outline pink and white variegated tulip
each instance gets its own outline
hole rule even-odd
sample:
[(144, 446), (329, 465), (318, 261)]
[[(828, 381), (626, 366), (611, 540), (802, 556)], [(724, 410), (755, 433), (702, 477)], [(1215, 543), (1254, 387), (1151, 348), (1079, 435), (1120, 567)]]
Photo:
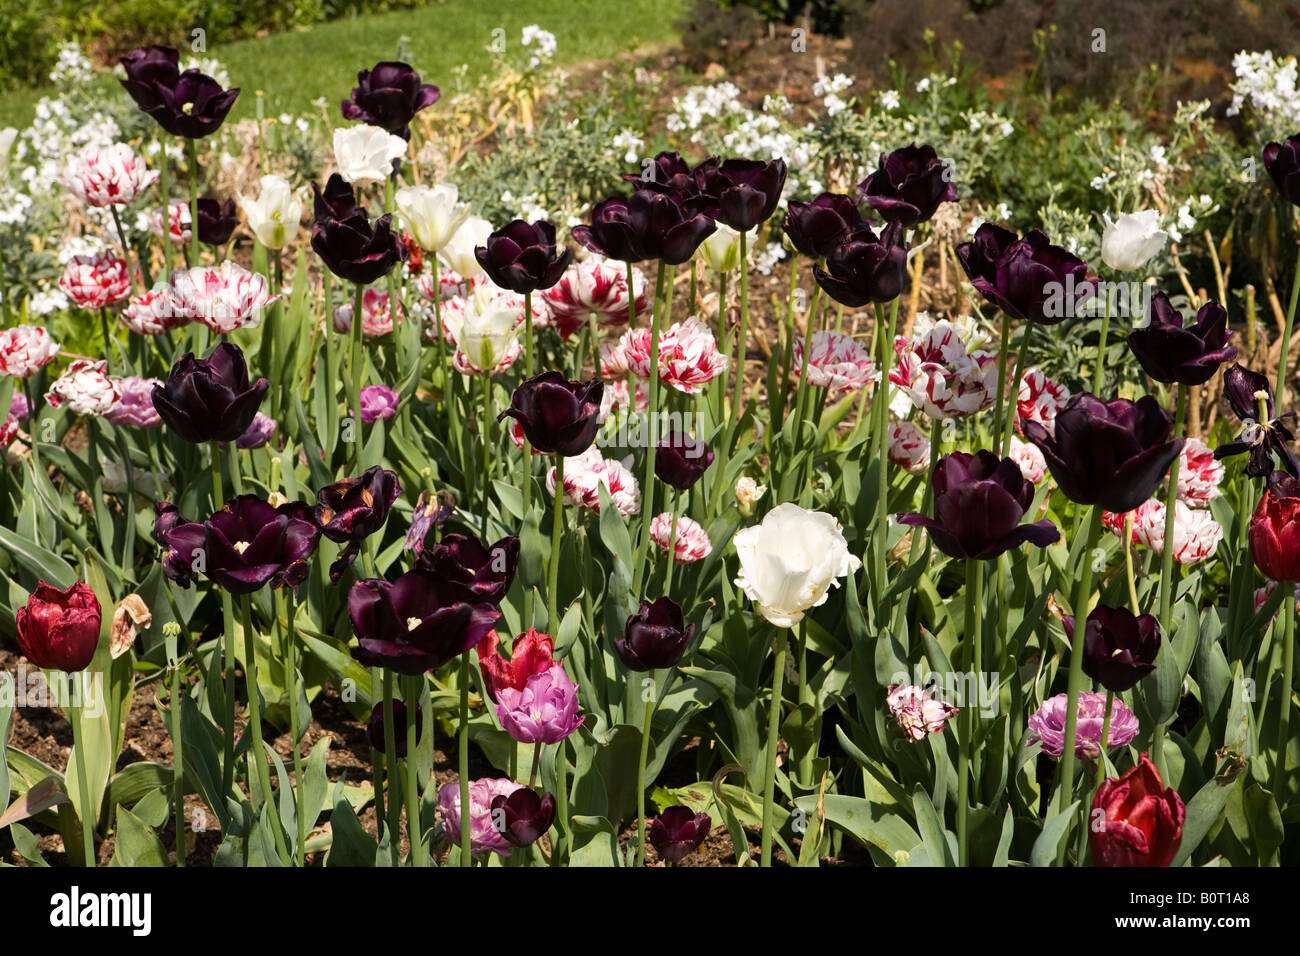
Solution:
[(10, 329), (0, 330), (0, 374), (26, 379), (36, 374), (39, 369), (50, 363), (59, 353), (61, 346), (53, 342), (47, 329), (39, 326), (20, 325)]
[(111, 253), (104, 253), (96, 256), (74, 256), (67, 262), (64, 273), (59, 280), (59, 286), (74, 304), (87, 310), (97, 310), (129, 298), (131, 286), (127, 262)]
[(932, 733), (943, 732), (946, 722), (958, 713), (959, 708), (931, 696), (922, 688), (911, 685), (890, 685), (887, 694), (887, 705), (896, 722), (910, 740), (916, 743)]
[[(606, 421), (616, 407), (623, 412), (627, 412), (629, 405), (629, 388), (628, 383), (624, 378), (612, 381), (607, 381), (603, 391), (601, 408), (598, 420), (602, 423)], [(638, 382), (636, 386), (636, 412), (645, 412), (648, 407), (648, 384), (644, 382)]]
[[(881, 378), (865, 348), (851, 336), (829, 330), (813, 333), (808, 351), (807, 381), (810, 385), (827, 388), (838, 393), (858, 391)], [(793, 347), (793, 368), (797, 374), (803, 375), (806, 343), (804, 338), (796, 338)]]
[[(190, 207), (180, 200), (172, 200), (168, 206), (168, 226), (166, 238), (171, 245), (181, 247), (190, 243), (192, 237)], [(154, 209), (149, 213), (148, 224), (149, 231), (161, 240), (164, 236), (162, 222), (162, 213), (160, 209)]]
[(227, 334), (241, 328), (259, 325), (262, 310), (280, 299), (280, 295), (270, 295), (267, 277), (246, 270), (231, 260), (226, 260), (220, 266), (191, 268), (174, 272), (171, 277), (171, 288), (177, 311), (186, 318), (199, 321), (218, 334)]
[[(366, 338), (375, 338), (390, 334), (395, 326), (395, 320), (399, 323), (403, 317), (403, 310), (400, 301), (390, 308), (388, 292), (367, 286), (362, 295), (362, 335)], [(333, 316), (333, 330), (340, 334), (349, 334), (352, 328), (353, 314), (353, 302), (348, 302), (336, 307)]]
[(18, 418), (11, 413), (7, 413), (3, 422), (0, 422), (0, 452), (4, 452), (16, 439), (18, 435), (20, 422)]
[(650, 532), (652, 540), (661, 553), (668, 553), (670, 537), (674, 539), (673, 558), (675, 562), (681, 564), (691, 563), (701, 560), (712, 552), (712, 545), (707, 533), (699, 523), (684, 515), (677, 515), (676, 520), (676, 535), (672, 533), (674, 519), (672, 513), (661, 513), (652, 519)]
[(1225, 473), (1225, 466), (1215, 458), (1212, 450), (1198, 438), (1188, 438), (1185, 442), (1179, 463), (1177, 498), (1191, 507), (1203, 507), (1222, 495), (1220, 485)]
[[(564, 503), (599, 512), (600, 502), (599, 490), (602, 485), (606, 488), (617, 511), (625, 518), (640, 512), (640, 491), (638, 482), (629, 470), (618, 460), (604, 458), (594, 445), (580, 456), (565, 458), (564, 491)], [(556, 470), (553, 466), (547, 472), (547, 490), (553, 497), (556, 492)]]
[(1038, 484), (1045, 476), (1047, 472), (1047, 463), (1041, 450), (1034, 444), (1022, 441), (1017, 437), (1013, 435), (1010, 442), (1008, 457), (1015, 461), (1019, 467), (1024, 478), (1033, 484)]
[(88, 359), (78, 359), (51, 386), (45, 397), (50, 407), (59, 408), (66, 404), (73, 413), (79, 416), (102, 416), (120, 401), (121, 396), (116, 385), (107, 374), (107, 363), (103, 361), (96, 362)]
[(1062, 385), (1047, 378), (1039, 368), (1031, 367), (1021, 376), (1018, 388), (1016, 430), (1021, 431), (1020, 423), (1025, 420), (1034, 421), (1043, 426), (1050, 434), (1054, 435), (1056, 414), (1065, 406), (1070, 397), (1070, 391)]
[(161, 286), (132, 296), (122, 314), (122, 320), (132, 332), (142, 335), (159, 335), (173, 328), (183, 327), (189, 320), (178, 308), (169, 286)]
[(634, 372), (641, 378), (647, 378), (650, 362), (651, 330), (643, 327), (630, 329), (624, 332), (617, 342), (603, 344), (600, 351), (601, 371), (602, 378), (609, 380), (624, 377)]
[(454, 270), (443, 268), (438, 273), (435, 293), (435, 280), (431, 270), (422, 272), (414, 283), (417, 293), (431, 303), (437, 300), (444, 303), (452, 299), (465, 297), (481, 284), (490, 282), (485, 275), (481, 274), (467, 280)]
[(923, 431), (911, 422), (904, 421), (891, 423), (887, 435), (887, 449), (889, 460), (915, 476), (925, 474), (928, 469), (930, 450), (930, 440)]
[[(1223, 529), (1207, 509), (1193, 509), (1180, 500), (1175, 503), (1174, 521), (1172, 537), (1175, 561), (1183, 565), (1197, 564), (1213, 556), (1223, 536)], [(1133, 541), (1146, 547), (1157, 555), (1163, 554), (1165, 539), (1166, 505), (1163, 501), (1154, 498), (1146, 501), (1133, 511)], [(1126, 514), (1103, 512), (1103, 524), (1122, 538)]]
[(898, 336), (894, 342), (899, 361), (889, 375), (890, 382), (906, 393), (916, 407), (933, 420), (969, 416), (991, 407), (996, 399), (997, 365), (994, 355), (981, 350), (968, 353), (960, 327), (946, 320), (938, 320), (932, 327), (909, 338)]
[(126, 144), (119, 143), (104, 147), (88, 146), (72, 159), (60, 181), (78, 199), (93, 207), (122, 206), (131, 202), (158, 179), (160, 172), (149, 170), (143, 158), (139, 156)]
[[(564, 341), (583, 328), (593, 316), (601, 325), (622, 326), (629, 324), (629, 300), (626, 268), (623, 264), (593, 256), (571, 266), (556, 285), (544, 291), (541, 296), (547, 304), (553, 325)], [(633, 271), (634, 309), (636, 317), (645, 314), (649, 305), (645, 276), (634, 267)]]
[[(727, 371), (728, 359), (719, 351), (712, 332), (705, 323), (693, 316), (681, 323), (676, 323), (661, 334), (659, 344), (659, 376), (661, 382), (685, 394), (699, 394), (706, 385)], [(640, 352), (641, 338), (636, 338), (637, 353), (628, 352), (629, 367), (639, 378), (648, 378), (650, 367), (649, 332), (644, 337), (645, 353)]]
[[(1255, 589), (1253, 597), (1254, 612), (1258, 613), (1268, 599), (1277, 590), (1278, 582), (1270, 580), (1262, 587)], [(1294, 583), (1293, 588), (1293, 597), (1296, 609), (1300, 611), (1300, 583)]]

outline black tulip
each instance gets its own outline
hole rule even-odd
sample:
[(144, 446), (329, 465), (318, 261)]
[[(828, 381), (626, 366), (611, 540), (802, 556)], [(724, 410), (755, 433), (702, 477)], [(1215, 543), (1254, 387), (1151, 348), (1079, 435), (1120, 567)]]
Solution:
[(643, 600), (638, 611), (627, 619), (623, 637), (614, 639), (615, 648), (620, 658), (629, 669), (640, 672), (672, 667), (680, 660), (688, 646), (694, 633), (694, 626), (685, 624), (682, 607), (667, 597), (661, 597), (653, 603)]
[(408, 251), (403, 241), (392, 228), (390, 215), (380, 216), (372, 225), (363, 211), (357, 211), (343, 219), (318, 218), (312, 228), (311, 246), (334, 274), (347, 281), (360, 285), (368, 285), (387, 275), (396, 264), (406, 260)]
[(957, 202), (958, 195), (952, 179), (950, 165), (939, 158), (934, 148), (928, 145), (918, 147), (914, 144), (881, 156), (877, 170), (859, 184), (859, 189), (868, 203), (885, 220), (911, 226), (930, 219), (942, 202)]
[(351, 99), (343, 100), (341, 106), (343, 117), (379, 127), (407, 139), (411, 138), (409, 125), (417, 113), (438, 100), (440, 93), (438, 87), (422, 82), (420, 75), (407, 63), (395, 61), (379, 62), (372, 70), (363, 70), (358, 73), (358, 86), (352, 90)]
[(494, 822), (499, 821), (500, 832), (511, 845), (517, 847), (528, 847), (548, 831), (554, 822), (556, 814), (556, 800), (550, 793), (540, 793), (529, 787), (523, 787), (508, 794), (499, 794), (493, 798), (491, 806)]
[(346, 546), (329, 570), (331, 580), (338, 580), (359, 554), (360, 545), (367, 537), (383, 528), (393, 504), (402, 491), (397, 474), (373, 465), (357, 478), (343, 479), (320, 489), (317, 494), (316, 518), (324, 535), (332, 541)]
[(836, 301), (851, 308), (858, 308), (872, 302), (883, 303), (895, 299), (905, 288), (907, 280), (907, 245), (903, 238), (903, 227), (897, 223), (890, 223), (878, 237), (871, 228), (864, 225), (846, 241), (835, 247), (827, 258), (826, 268), (814, 267), (814, 277), (823, 290)]
[(971, 241), (958, 245), (955, 251), (972, 284), (984, 298), (1012, 317), (1047, 325), (1056, 324), (1071, 316), (1086, 314), (1098, 289), (1097, 280), (1088, 277), (1086, 263), (1063, 248), (1052, 244), (1044, 232), (1034, 229), (1020, 239), (1011, 231), (992, 223), (983, 223)]
[(790, 202), (784, 222), (784, 232), (798, 253), (817, 259), (830, 255), (836, 247), (849, 240), (864, 226), (870, 228), (870, 223), (863, 219), (856, 202), (847, 195), (825, 192), (810, 202)]
[(1281, 143), (1271, 142), (1264, 147), (1263, 156), (1264, 164), (1280, 195), (1292, 204), (1300, 206), (1300, 132)]
[(707, 838), (711, 829), (711, 819), (707, 814), (694, 812), (687, 807), (678, 805), (666, 808), (663, 812), (650, 820), (647, 829), (647, 838), (654, 847), (660, 858), (669, 863), (676, 863), (698, 849)]
[(696, 178), (701, 192), (717, 202), (709, 212), (718, 220), (740, 232), (747, 232), (768, 219), (773, 215), (781, 197), (787, 174), (787, 164), (780, 158), (765, 162), (733, 158), (714, 164), (707, 161), (696, 169)]
[[(1126, 608), (1097, 605), (1089, 615), (1085, 626), (1083, 671), (1109, 691), (1119, 693), (1129, 690), (1155, 669), (1155, 661), (1161, 645), (1160, 629), (1156, 618), (1148, 613), (1137, 617)], [(1075, 618), (1066, 615), (1064, 622), (1068, 634), (1075, 639)]]
[(1151, 300), (1149, 325), (1134, 329), (1128, 334), (1128, 345), (1145, 371), (1155, 380), (1168, 383), (1177, 382), (1186, 385), (1201, 385), (1208, 381), (1222, 363), (1235, 358), (1238, 350), (1226, 344), (1229, 336), (1226, 310), (1217, 302), (1209, 302), (1200, 308), (1192, 325), (1184, 327), (1182, 315), (1172, 305), (1165, 293), (1156, 293)]
[(242, 350), (232, 343), (222, 342), (204, 360), (195, 359), (192, 353), (187, 353), (173, 366), (165, 383), (154, 387), (152, 395), (154, 407), (165, 424), (188, 441), (196, 443), (236, 441), (249, 427), (270, 384), (264, 377), (251, 384)]
[(499, 604), (505, 597), (513, 581), (520, 555), (520, 539), (515, 536), (506, 536), (489, 546), (475, 535), (447, 534), (432, 548), (420, 550), (416, 566), (437, 574), (461, 588), (467, 601), (484, 601)]
[[(403, 700), (394, 700), (392, 704), (395, 735), (394, 742), (395, 756), (400, 759), (408, 756), (407, 741), (405, 730), (407, 720), (407, 706)], [(373, 707), (366, 729), (368, 739), (372, 748), (377, 751), (386, 752), (384, 720), (384, 706), (382, 702)], [(414, 720), (417, 746), (422, 738), (422, 712), (417, 703), (415, 709)]]
[(475, 248), (476, 258), (490, 279), (497, 285), (522, 295), (554, 286), (560, 279), (572, 258), (572, 250), (566, 247), (562, 249), (557, 248), (555, 226), (545, 219), (531, 224), (519, 218), (489, 234), (485, 245)]
[(715, 457), (707, 443), (681, 431), (673, 431), (657, 442), (654, 473), (658, 478), (679, 491), (684, 491), (692, 487), (712, 464)]
[(213, 198), (203, 198), (198, 200), (198, 236), (201, 243), (211, 246), (219, 246), (226, 243), (239, 223), (233, 199), (228, 199), (224, 204)]
[(1267, 478), (1274, 469), (1274, 454), (1286, 472), (1295, 477), (1300, 477), (1300, 465), (1291, 449), (1294, 435), (1287, 422), (1294, 414), (1276, 416), (1272, 387), (1265, 375), (1234, 364), (1224, 373), (1224, 392), (1234, 413), (1245, 426), (1235, 439), (1216, 447), (1214, 454), (1217, 460), (1245, 453), (1250, 454), (1244, 473), (1251, 478)]
[(500, 413), (498, 421), (508, 416), (519, 422), (525, 436), (534, 449), (545, 454), (559, 454), (569, 458), (580, 455), (591, 446), (599, 426), (599, 414), (604, 384), (598, 380), (583, 383), (566, 380), (559, 371), (546, 371), (524, 382), (514, 390), (510, 407)]

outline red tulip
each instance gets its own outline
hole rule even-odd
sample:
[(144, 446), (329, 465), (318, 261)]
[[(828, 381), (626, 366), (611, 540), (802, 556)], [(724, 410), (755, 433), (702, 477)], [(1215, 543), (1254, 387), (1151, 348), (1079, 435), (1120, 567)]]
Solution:
[(552, 636), (531, 629), (514, 640), (509, 662), (497, 650), (499, 638), (495, 631), (490, 631), (477, 647), (481, 670), (486, 691), (490, 699), (495, 703), (500, 690), (508, 687), (521, 692), (525, 688), (529, 677), (547, 672), (554, 664)]
[(1300, 581), (1300, 480), (1292, 478), (1282, 471), (1274, 471), (1269, 479), (1267, 488), (1250, 522), (1249, 537), (1252, 555), (1256, 565), (1267, 578), (1279, 581)]
[(90, 664), (99, 641), (102, 617), (100, 605), (92, 589), (85, 583), (77, 582), (64, 592), (41, 581), (24, 606), (16, 614), (17, 641), (23, 654), (33, 663), (42, 668), (72, 673), (84, 670)]
[(1184, 804), (1174, 788), (1164, 788), (1163, 781), (1147, 754), (1143, 752), (1139, 764), (1118, 778), (1108, 778), (1101, 784), (1093, 801), (1089, 829), (1089, 840), (1093, 864), (1103, 866), (1164, 867), (1171, 863), (1180, 845), (1185, 812)]

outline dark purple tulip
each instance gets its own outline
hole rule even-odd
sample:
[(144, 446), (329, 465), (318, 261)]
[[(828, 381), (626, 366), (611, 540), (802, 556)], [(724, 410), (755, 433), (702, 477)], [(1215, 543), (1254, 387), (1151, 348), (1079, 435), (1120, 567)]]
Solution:
[(784, 224), (784, 232), (799, 253), (817, 259), (830, 255), (838, 245), (848, 241), (864, 225), (870, 228), (870, 223), (863, 219), (855, 201), (847, 195), (825, 192), (810, 202), (790, 202)]
[(492, 799), (491, 808), (494, 821), (500, 820), (501, 833), (510, 844), (516, 847), (526, 847), (533, 843), (548, 831), (554, 822), (556, 811), (556, 800), (550, 793), (540, 793), (529, 787), (523, 787), (509, 794), (499, 794)]
[(685, 806), (669, 806), (660, 814), (649, 821), (647, 829), (647, 838), (654, 847), (660, 858), (669, 863), (676, 863), (698, 849), (708, 836), (711, 828), (711, 818), (705, 813), (695, 813)]
[(434, 573), (458, 586), (466, 601), (486, 601), (497, 605), (504, 599), (514, 578), (520, 554), (520, 542), (517, 536), (505, 536), (490, 547), (474, 535), (446, 534), (433, 548), (420, 551), (416, 566)]
[(166, 132), (190, 139), (203, 138), (219, 129), (240, 91), (236, 89), (224, 90), (216, 80), (196, 69), (179, 72), (179, 54), (175, 49), (156, 46), (134, 50), (120, 60), (127, 75), (121, 82), (141, 110), (150, 114)]
[(673, 195), (681, 201), (698, 195), (699, 189), (695, 171), (674, 151), (661, 151), (649, 165), (645, 165), (640, 172), (621, 175), (624, 180), (636, 184), (636, 189), (644, 189)]
[(361, 542), (384, 526), (392, 505), (402, 491), (397, 474), (373, 465), (359, 477), (340, 480), (319, 490), (317, 496), (316, 518), (324, 535), (332, 541), (346, 546), (329, 570), (331, 580), (338, 580), (359, 554)]
[(251, 384), (242, 351), (234, 343), (222, 342), (204, 359), (198, 360), (188, 352), (173, 366), (165, 383), (154, 387), (152, 395), (154, 408), (167, 426), (188, 441), (199, 443), (236, 440), (248, 429), (270, 384), (264, 377)]
[(1184, 328), (1182, 314), (1171, 305), (1167, 295), (1162, 292), (1152, 296), (1150, 322), (1146, 327), (1133, 329), (1128, 336), (1129, 347), (1147, 373), (1155, 380), (1168, 383), (1176, 382), (1186, 385), (1201, 385), (1208, 381), (1221, 364), (1236, 357), (1238, 350), (1226, 344), (1229, 336), (1226, 310), (1217, 302), (1209, 302), (1198, 311), (1194, 325)]
[(1243, 453), (1250, 453), (1245, 470), (1247, 476), (1256, 478), (1267, 477), (1273, 470), (1275, 453), (1286, 472), (1300, 478), (1300, 465), (1290, 447), (1295, 437), (1286, 422), (1293, 414), (1276, 417), (1272, 388), (1266, 376), (1235, 364), (1224, 373), (1224, 392), (1235, 414), (1245, 427), (1235, 439), (1217, 447), (1214, 454), (1218, 460)]
[(903, 291), (907, 280), (906, 260), (908, 247), (902, 236), (903, 226), (891, 222), (878, 237), (870, 227), (864, 225), (846, 241), (835, 247), (828, 257), (825, 269), (814, 267), (814, 277), (823, 290), (836, 301), (851, 308), (858, 308), (872, 302), (884, 303), (893, 300)]
[(1282, 144), (1271, 142), (1264, 147), (1263, 158), (1265, 167), (1276, 186), (1280, 195), (1292, 204), (1300, 206), (1300, 133), (1290, 137)]
[(1024, 478), (1017, 463), (1011, 458), (1000, 459), (991, 451), (981, 450), (974, 454), (956, 452), (943, 456), (936, 465), (931, 477), (934, 502), (934, 518), (913, 512), (899, 515), (896, 519), (903, 524), (926, 527), (936, 547), (951, 558), (992, 559), (1026, 542), (1044, 547), (1059, 540), (1060, 532), (1052, 522), (1046, 519), (1030, 524), (1019, 524), (1034, 498), (1034, 485)]
[(277, 507), (254, 495), (247, 494), (234, 497), (204, 523), (184, 522), (171, 506), (158, 505), (153, 537), (166, 549), (163, 558), (164, 571), (170, 579), (187, 588), (192, 574), (200, 572), (233, 594), (249, 594), (270, 583), (275, 589), (284, 586), (296, 587), (308, 576), (308, 561), (316, 547), (321, 532), (308, 505), (295, 501)]
[(198, 200), (199, 242), (212, 246), (218, 246), (226, 243), (239, 223), (233, 199), (229, 199), (223, 204), (215, 199), (203, 198)]
[(313, 210), (315, 220), (326, 219), (344, 220), (359, 212), (354, 188), (336, 172), (331, 175), (323, 192), (316, 182), (310, 183), (314, 194)]
[(1050, 325), (1086, 311), (1097, 290), (1097, 280), (1088, 278), (1086, 263), (1059, 246), (1052, 245), (1044, 232), (1034, 229), (1018, 240), (1014, 233), (993, 223), (983, 223), (971, 241), (958, 245), (955, 251), (971, 282), (984, 298), (1014, 318)]
[(437, 101), (440, 94), (438, 87), (423, 83), (420, 76), (411, 66), (403, 62), (386, 61), (378, 63), (372, 70), (363, 70), (358, 73), (358, 86), (352, 90), (351, 99), (342, 101), (341, 107), (344, 118), (379, 127), (407, 139), (411, 138), (409, 126), (416, 113)]
[(174, 87), (180, 76), (178, 51), (173, 48), (155, 45), (136, 49), (120, 59), (126, 76), (119, 80), (140, 109), (147, 112), (163, 104), (158, 92), (160, 86)]
[(675, 195), (643, 189), (636, 191), (629, 199), (613, 198), (602, 201), (593, 208), (591, 226), (578, 225), (571, 231), (576, 241), (597, 254), (627, 262), (657, 259), (669, 265), (677, 265), (689, 260), (699, 246), (716, 228), (714, 221), (696, 209), (690, 201), (685, 206)]
[(475, 248), (476, 258), (490, 279), (498, 286), (522, 294), (550, 288), (558, 282), (572, 258), (572, 250), (566, 247), (562, 249), (557, 248), (555, 226), (545, 219), (531, 224), (519, 218), (489, 234), (485, 245)]
[(512, 394), (511, 407), (501, 412), (498, 418), (511, 417), (520, 423), (525, 436), (534, 449), (541, 453), (575, 457), (591, 446), (599, 426), (598, 420), (604, 384), (597, 379), (586, 383), (567, 381), (559, 371), (546, 371), (520, 384)]
[(614, 639), (615, 648), (620, 658), (629, 669), (640, 672), (672, 667), (681, 659), (694, 634), (694, 626), (685, 624), (682, 607), (668, 597), (661, 597), (653, 603), (643, 600), (638, 611), (626, 620), (624, 637)]
[[(1088, 616), (1085, 630), (1083, 668), (1085, 673), (1108, 690), (1117, 693), (1129, 690), (1155, 669), (1155, 660), (1161, 645), (1161, 635), (1157, 619), (1148, 613), (1137, 617), (1124, 608), (1097, 605)], [(1067, 614), (1063, 621), (1068, 635), (1074, 640), (1075, 619)]]
[(694, 485), (714, 461), (714, 454), (704, 441), (679, 431), (673, 431), (657, 442), (654, 473), (660, 480), (681, 491), (687, 490)]
[(347, 281), (360, 285), (367, 285), (388, 274), (394, 265), (405, 260), (408, 255), (407, 247), (391, 226), (391, 215), (380, 216), (372, 226), (364, 212), (357, 211), (341, 221), (329, 217), (317, 219), (313, 227), (311, 239), (311, 246), (334, 274)]
[(899, 222), (906, 226), (913, 226), (932, 217), (941, 203), (958, 201), (958, 195), (951, 177), (949, 165), (940, 159), (932, 146), (912, 144), (880, 157), (878, 169), (859, 184), (859, 189), (868, 203), (888, 222)]
[(1135, 402), (1119, 398), (1105, 403), (1088, 392), (1075, 394), (1057, 415), (1054, 435), (1039, 423), (1025, 419), (1020, 420), (1026, 437), (1039, 447), (1059, 488), (1069, 499), (1081, 504), (1093, 504), (1115, 513), (1127, 513), (1152, 496), (1185, 443), (1182, 438), (1171, 439), (1172, 422), (1166, 411), (1149, 395)]
[(787, 173), (786, 162), (780, 158), (766, 162), (732, 158), (713, 165), (707, 161), (697, 168), (696, 177), (701, 192), (716, 200), (716, 207), (711, 212), (717, 220), (741, 232), (746, 232), (768, 219), (774, 214), (783, 190)]
[(401, 674), (415, 675), (434, 670), (473, 647), (486, 636), (501, 615), (495, 606), (488, 602), (468, 603), (461, 600), (454, 585), (429, 572), (417, 569), (401, 575), (394, 583), (378, 579), (367, 579), (355, 582), (348, 595), (349, 612), (359, 644), (352, 652), (354, 658), (365, 666), (383, 666)]
[[(394, 700), (392, 705), (395, 734), (394, 745), (395, 756), (400, 759), (408, 756), (406, 732), (407, 706), (403, 700)], [(384, 723), (384, 706), (382, 702), (374, 706), (367, 725), (367, 737), (373, 749), (382, 752), (386, 750)], [(414, 718), (417, 746), (422, 737), (422, 710), (416, 705)]]

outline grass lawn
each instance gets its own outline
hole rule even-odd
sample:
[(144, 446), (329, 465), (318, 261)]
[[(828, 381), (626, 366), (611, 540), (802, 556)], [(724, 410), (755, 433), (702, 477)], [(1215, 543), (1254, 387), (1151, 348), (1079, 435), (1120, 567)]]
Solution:
[[(312, 101), (324, 95), (334, 111), (354, 86), (357, 71), (394, 56), (400, 39), (405, 36), (411, 61), (425, 79), (451, 92), (453, 69), (467, 63), (471, 78), (491, 68), (492, 56), (487, 50), (496, 28), (503, 28), (510, 51), (517, 52), (522, 26), (535, 23), (557, 35), (556, 63), (573, 63), (603, 59), (641, 46), (668, 43), (675, 38), (673, 23), (686, 0), (440, 0), (417, 10), (365, 15), (322, 24), (303, 30), (223, 45), (209, 45), (208, 54), (219, 59), (229, 72), (232, 83), (243, 91), (231, 115), (234, 120), (254, 115), (254, 90), (264, 90), (268, 116), (286, 112), (299, 116), (313, 111)], [(25, 126), (31, 119), (36, 101), (50, 90), (30, 90), (0, 96), (0, 126)], [(177, 38), (178, 47), (188, 44), (188, 34)]]

